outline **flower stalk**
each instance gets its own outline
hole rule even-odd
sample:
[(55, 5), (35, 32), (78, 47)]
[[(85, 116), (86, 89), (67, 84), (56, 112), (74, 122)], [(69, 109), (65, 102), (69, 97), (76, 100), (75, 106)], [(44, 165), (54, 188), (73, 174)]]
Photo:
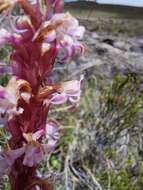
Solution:
[[(4, 14), (11, 14), (14, 7), (20, 5), (24, 12), (24, 14), (18, 17), (15, 23), (15, 27), (11, 33), (4, 28), (0, 28), (0, 48), (3, 48), (6, 43), (10, 44), (14, 49), (10, 56), (10, 66), (9, 66), (1, 60), (0, 63), (0, 74), (2, 75), (7, 73), (11, 74), (11, 78), (6, 87), (0, 86), (0, 123), (10, 136), (8, 143), (9, 149), (0, 151), (0, 177), (6, 174), (8, 174), (12, 190), (23, 190), (36, 189), (37, 186), (44, 190), (52, 190), (52, 185), (47, 182), (47, 180), (40, 179), (37, 175), (37, 168), (39, 163), (45, 159), (45, 155), (53, 152), (60, 139), (60, 124), (56, 121), (48, 118), (48, 112), (53, 106), (60, 105), (67, 103), (74, 107), (79, 102), (81, 90), (80, 89), (82, 79), (53, 84), (49, 83), (47, 79), (53, 68), (57, 57), (61, 55), (61, 51), (64, 52), (63, 57), (60, 56), (61, 62), (62, 63), (68, 62), (76, 53), (81, 54), (84, 52), (84, 47), (80, 42), (84, 32), (84, 27), (80, 26), (77, 20), (69, 13), (63, 13), (63, 2), (60, 0), (46, 0), (44, 5), (41, 0), (5, 0), (0, 2), (0, 11)], [(42, 139), (46, 139), (46, 143), (44, 143)]]

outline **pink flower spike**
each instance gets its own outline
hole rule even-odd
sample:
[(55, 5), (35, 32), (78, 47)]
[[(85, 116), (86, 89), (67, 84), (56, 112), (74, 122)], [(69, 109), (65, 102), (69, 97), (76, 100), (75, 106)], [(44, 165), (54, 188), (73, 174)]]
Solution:
[[(52, 76), (56, 62), (65, 62), (69, 60), (77, 54), (83, 54), (85, 50), (80, 40), (82, 39), (85, 30), (83, 26), (80, 26), (79, 21), (69, 13), (63, 13), (63, 0), (0, 0), (0, 13), (7, 15), (9, 25), (7, 30), (1, 27), (0, 30), (0, 48), (4, 48), (6, 43), (12, 46), (8, 59), (8, 65), (0, 60), (0, 75), (7, 73), (12, 75), (7, 85), (5, 86), (0, 86), (0, 127), (5, 126), (8, 137), (7, 141), (9, 150), (0, 152), (0, 176), (8, 173), (11, 187), (19, 190), (20, 189), (37, 188), (33, 185), (41, 186), (41, 183), (32, 184), (33, 180), (37, 180), (37, 171), (39, 163), (44, 160), (46, 153), (50, 154), (53, 153), (61, 137), (59, 123), (56, 121), (48, 119), (48, 115), (53, 107), (57, 106), (61, 109), (62, 104), (66, 104), (66, 110), (74, 111), (76, 105), (80, 98), (81, 90), (81, 85), (82, 79), (58, 83), (54, 83), (54, 77), (52, 82), (48, 82)], [(13, 8), (18, 5), (21, 10), (19, 11), (20, 15), (11, 15)], [(49, 188), (48, 184), (44, 183), (48, 189)], [(40, 182), (40, 177), (37, 181)], [(0, 20), (3, 21), (4, 17)]]

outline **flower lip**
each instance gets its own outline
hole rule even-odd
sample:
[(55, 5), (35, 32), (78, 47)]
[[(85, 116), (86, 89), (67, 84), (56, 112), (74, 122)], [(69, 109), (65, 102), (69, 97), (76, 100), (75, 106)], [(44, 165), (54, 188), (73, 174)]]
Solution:
[(80, 100), (81, 88), (81, 84), (83, 80), (84, 76), (82, 75), (79, 81), (77, 80), (70, 81), (64, 82), (61, 84), (61, 88), (59, 88), (59, 92), (62, 94), (60, 96), (62, 97), (62, 95), (65, 96), (66, 96), (66, 97), (71, 103), (75, 103), (79, 101)]
[(44, 145), (43, 146), (46, 152), (50, 152), (49, 153), (54, 151), (55, 147), (58, 142), (60, 138), (60, 130), (58, 124), (55, 120), (50, 120), (46, 125), (46, 136), (48, 140), (48, 143)]
[(67, 96), (68, 95), (64, 94), (55, 93), (51, 99), (50, 102), (51, 103), (55, 105), (57, 105), (65, 103), (67, 100)]
[(50, 120), (46, 125), (46, 136), (50, 142), (50, 140), (53, 140), (58, 141), (60, 137), (60, 132), (59, 127), (57, 122), (53, 120)]
[[(76, 80), (64, 82), (60, 84), (48, 86), (43, 89), (40, 91), (38, 96), (36, 97), (41, 97), (46, 100), (47, 98), (47, 105), (51, 104), (50, 103), (54, 105), (58, 105), (63, 104), (68, 100), (72, 103), (77, 103), (80, 99), (81, 89), (81, 84), (83, 80), (83, 74), (78, 82), (78, 80)], [(51, 92), (53, 93), (48, 93)], [(49, 95), (51, 96), (48, 96)]]

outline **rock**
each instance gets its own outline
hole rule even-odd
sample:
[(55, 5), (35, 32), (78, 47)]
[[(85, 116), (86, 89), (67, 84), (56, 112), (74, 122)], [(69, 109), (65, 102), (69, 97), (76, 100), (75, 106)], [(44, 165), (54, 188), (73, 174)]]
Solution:
[(99, 39), (99, 35), (95, 32), (92, 33), (92, 38), (95, 39)]
[(143, 53), (143, 45), (135, 45), (131, 47), (130, 46), (130, 51), (133, 52)]
[(103, 42), (112, 46), (114, 45), (114, 40), (109, 38), (105, 38), (103, 41)]
[(129, 51), (130, 49), (130, 44), (124, 41), (117, 41), (115, 42), (114, 43), (114, 47), (118, 48), (125, 51)]

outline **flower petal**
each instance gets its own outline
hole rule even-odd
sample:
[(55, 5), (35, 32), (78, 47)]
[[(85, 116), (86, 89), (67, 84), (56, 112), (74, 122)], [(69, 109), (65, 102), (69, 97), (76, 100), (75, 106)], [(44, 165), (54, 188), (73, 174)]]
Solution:
[(53, 140), (51, 140), (46, 144), (41, 145), (43, 146), (45, 152), (48, 153), (52, 153), (55, 149), (55, 147), (57, 143), (57, 141)]
[(38, 144), (34, 143), (36, 144), (28, 143), (30, 144), (26, 145), (25, 154), (23, 162), (24, 165), (31, 167), (35, 166), (44, 159), (44, 152), (42, 148), (43, 147), (39, 145), (41, 144)]
[(51, 103), (55, 105), (59, 105), (65, 103), (67, 101), (67, 97), (66, 94), (54, 94), (50, 101)]
[(45, 42), (51, 42), (55, 40), (56, 38), (56, 31), (55, 30), (51, 30), (46, 34), (45, 38)]
[(56, 121), (50, 120), (52, 121), (49, 121), (46, 125), (46, 136), (48, 140), (48, 143), (44, 145), (43, 145), (45, 152), (46, 152), (50, 153), (54, 151), (56, 145), (60, 138), (60, 132), (58, 124)]
[(40, 129), (42, 130), (39, 130), (32, 135), (33, 140), (35, 140), (35, 141), (42, 137), (43, 136), (45, 132), (44, 133), (44, 129)]
[(59, 127), (56, 121), (50, 120), (52, 121), (49, 121), (46, 125), (46, 136), (48, 140), (53, 140), (58, 141), (60, 138), (60, 134)]
[(15, 160), (21, 156), (24, 152), (25, 151), (25, 147), (20, 148), (15, 150), (12, 150), (0, 152), (0, 177), (5, 174), (6, 174), (10, 171), (11, 167)]
[(69, 28), (68, 30), (68, 34), (72, 36), (77, 38), (78, 39), (82, 39), (85, 31), (85, 28), (83, 26), (79, 26), (75, 29), (76, 28)]
[(62, 85), (63, 92), (69, 96), (74, 96), (75, 94), (75, 97), (78, 93), (79, 95), (80, 89), (80, 81), (76, 80), (71, 81), (63, 82)]

